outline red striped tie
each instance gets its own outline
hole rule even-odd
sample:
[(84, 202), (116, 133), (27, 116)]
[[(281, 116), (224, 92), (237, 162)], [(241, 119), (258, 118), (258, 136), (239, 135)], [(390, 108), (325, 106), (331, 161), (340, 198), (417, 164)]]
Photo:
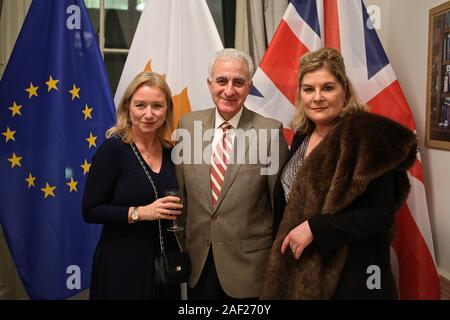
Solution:
[(213, 206), (215, 206), (221, 190), (223, 183), (228, 162), (231, 154), (232, 146), (232, 140), (229, 134), (228, 130), (232, 128), (232, 127), (228, 122), (224, 122), (220, 127), (223, 133), (220, 141), (216, 144), (215, 149), (213, 155), (211, 167), (211, 180), (212, 198), (212, 202)]

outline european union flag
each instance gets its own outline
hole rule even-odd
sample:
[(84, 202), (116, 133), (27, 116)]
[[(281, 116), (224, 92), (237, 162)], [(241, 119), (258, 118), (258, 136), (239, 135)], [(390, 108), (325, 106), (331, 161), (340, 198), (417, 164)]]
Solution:
[(106, 129), (114, 124), (115, 110), (111, 93), (95, 34), (82, 0), (33, 0), (25, 21), (0, 84), (0, 222), (13, 258), (30, 299), (64, 299), (76, 294), (89, 286), (93, 254), (100, 230), (98, 226), (85, 224), (82, 217), (81, 202), (83, 188), (93, 154), (104, 139)]

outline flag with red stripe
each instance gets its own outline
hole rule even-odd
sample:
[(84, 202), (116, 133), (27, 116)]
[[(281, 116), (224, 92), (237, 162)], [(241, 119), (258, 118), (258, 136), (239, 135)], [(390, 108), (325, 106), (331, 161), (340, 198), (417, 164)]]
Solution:
[[(246, 102), (246, 106), (266, 116), (279, 119), (287, 128), (295, 110), (295, 99), (299, 59), (304, 53), (324, 47), (332, 47), (341, 51), (345, 61), (348, 75), (352, 81), (362, 103), (370, 104), (372, 112), (383, 115), (396, 121), (413, 130), (415, 126), (412, 114), (395, 74), (378, 37), (362, 0), (292, 0), (289, 5), (260, 65), (253, 78), (253, 88)], [(411, 184), (411, 191), (407, 200), (397, 215), (397, 234), (393, 244), (391, 259), (401, 299), (439, 299), (440, 292), (424, 185), (420, 155), (415, 165), (408, 171)], [(293, 133), (286, 130), (289, 140)]]

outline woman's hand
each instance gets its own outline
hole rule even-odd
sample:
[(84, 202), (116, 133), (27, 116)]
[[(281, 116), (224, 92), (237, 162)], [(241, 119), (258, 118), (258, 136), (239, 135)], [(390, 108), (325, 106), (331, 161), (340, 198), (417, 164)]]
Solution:
[(174, 220), (182, 213), (181, 210), (184, 206), (180, 203), (180, 198), (173, 196), (167, 196), (159, 199), (148, 205), (139, 207), (139, 220), (151, 221), (164, 219), (169, 220)]
[(312, 242), (314, 238), (310, 228), (307, 220), (298, 226), (290, 231), (284, 240), (282, 244), (281, 249), (282, 254), (284, 254), (287, 248), (290, 248), (292, 254), (297, 261), (299, 259), (304, 249)]

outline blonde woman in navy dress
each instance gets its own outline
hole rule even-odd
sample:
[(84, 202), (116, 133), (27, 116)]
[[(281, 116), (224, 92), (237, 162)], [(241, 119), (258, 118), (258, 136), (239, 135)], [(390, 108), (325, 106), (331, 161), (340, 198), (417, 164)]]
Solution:
[[(101, 145), (93, 159), (84, 192), (83, 211), (85, 222), (103, 225), (100, 239), (95, 252), (90, 293), (90, 299), (180, 299), (180, 286), (168, 287), (159, 287), (154, 284), (154, 259), (160, 252), (158, 220), (162, 222), (162, 229), (166, 251), (176, 250), (177, 245), (174, 233), (165, 231), (181, 212), (182, 204), (176, 204), (178, 197), (161, 197), (165, 191), (178, 188), (174, 166), (171, 160), (171, 144), (163, 138), (169, 136), (172, 130), (173, 104), (170, 89), (162, 77), (154, 73), (142, 72), (133, 79), (126, 90), (117, 110), (117, 124), (107, 131), (107, 140)], [(136, 154), (147, 168), (154, 182), (160, 199), (155, 199), (155, 192), (138, 159)], [(138, 152), (133, 152), (132, 143)]]

